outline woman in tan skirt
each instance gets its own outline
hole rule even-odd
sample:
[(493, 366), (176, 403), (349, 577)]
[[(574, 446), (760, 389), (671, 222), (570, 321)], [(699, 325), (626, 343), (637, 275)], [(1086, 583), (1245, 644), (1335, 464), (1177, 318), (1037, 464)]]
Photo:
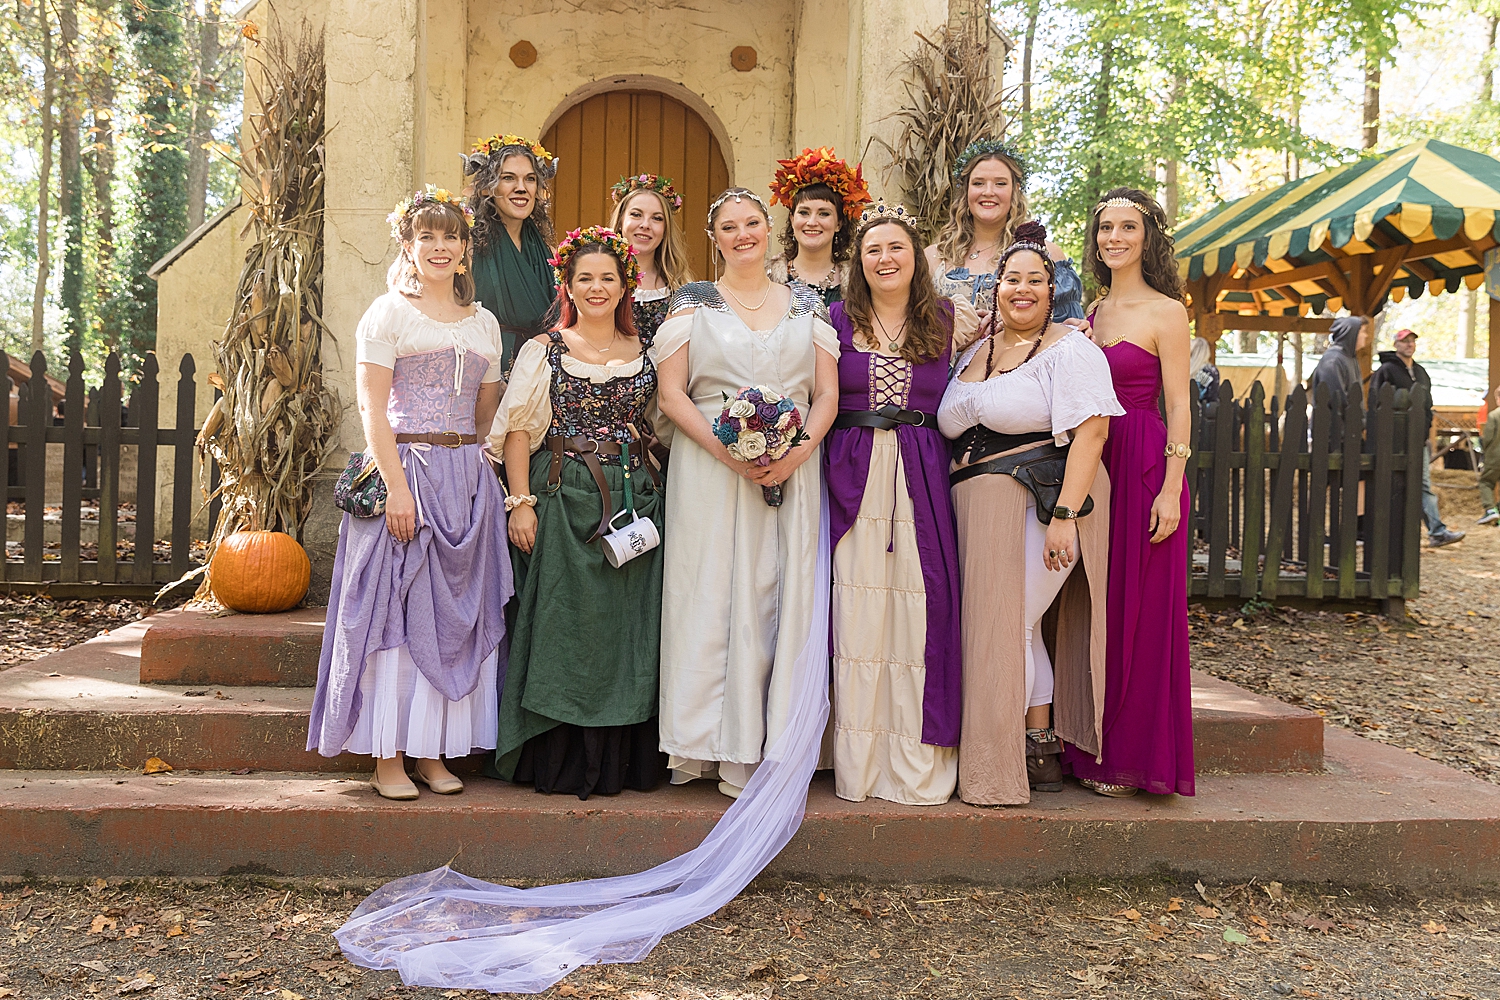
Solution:
[(1061, 740), (1097, 755), (1103, 705), (1109, 482), (1100, 462), (1110, 417), (1122, 414), (1102, 351), (1082, 332), (1051, 321), (1055, 279), (1041, 224), (1027, 222), (999, 258), (994, 307), (1002, 331), (975, 344), (963, 353), (938, 411), (940, 430), (955, 441), (952, 481), (962, 583), (963, 707), (957, 792), (965, 802), (984, 805), (1027, 804), (1031, 790), (1061, 790)]

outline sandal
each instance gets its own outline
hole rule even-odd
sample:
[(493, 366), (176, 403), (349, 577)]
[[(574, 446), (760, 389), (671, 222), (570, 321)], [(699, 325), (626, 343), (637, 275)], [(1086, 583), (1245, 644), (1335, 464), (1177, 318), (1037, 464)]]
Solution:
[(1115, 798), (1126, 798), (1136, 795), (1139, 791), (1139, 787), (1097, 781), (1090, 779), (1080, 779), (1081, 784), (1100, 795)]

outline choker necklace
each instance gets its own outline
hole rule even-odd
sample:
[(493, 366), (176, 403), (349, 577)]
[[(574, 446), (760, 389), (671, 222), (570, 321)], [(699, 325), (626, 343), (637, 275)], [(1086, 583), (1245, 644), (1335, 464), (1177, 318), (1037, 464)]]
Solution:
[(790, 276), (806, 285), (825, 291), (833, 287), (829, 280), (834, 278), (838, 270), (836, 263), (826, 271), (822, 278), (817, 281), (802, 277), (793, 262), (788, 262), (788, 270)]
[(727, 285), (716, 282), (716, 285), (726, 292), (745, 310), (751, 312), (756, 312), (765, 305), (774, 284), (768, 280), (765, 293), (760, 301), (756, 306), (752, 307), (748, 305), (730, 288)]
[[(899, 345), (894, 337), (889, 334), (886, 329), (878, 314), (872, 310), (872, 314), (876, 322), (880, 327), (882, 333), (885, 337), (887, 341), (887, 348), (890, 353), (895, 354), (899, 353)], [(908, 321), (904, 318), (901, 325), (898, 329), (897, 338), (903, 334)]]

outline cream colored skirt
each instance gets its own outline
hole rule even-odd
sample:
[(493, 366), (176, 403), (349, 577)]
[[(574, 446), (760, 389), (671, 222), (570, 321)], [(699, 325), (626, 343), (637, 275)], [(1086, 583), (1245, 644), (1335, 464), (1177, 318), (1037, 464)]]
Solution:
[(832, 613), (834, 642), (834, 765), (837, 795), (859, 802), (870, 796), (910, 805), (933, 805), (947, 802), (957, 786), (958, 749), (921, 743), (925, 684), (926, 597), (910, 497), (895, 430), (875, 430), (867, 486), (856, 520), (834, 551)]
[(405, 645), (369, 654), (359, 685), (362, 703), (351, 734), (342, 750), (383, 758), (394, 757), (398, 751), (415, 758), (462, 757), (476, 750), (494, 750), (498, 738), (498, 650), (482, 661), (477, 688), (458, 701), (449, 701), (420, 672)]

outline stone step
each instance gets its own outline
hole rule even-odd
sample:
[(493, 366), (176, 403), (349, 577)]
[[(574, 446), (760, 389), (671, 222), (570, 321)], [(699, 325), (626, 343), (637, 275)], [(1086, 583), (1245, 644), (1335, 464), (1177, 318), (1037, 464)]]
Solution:
[[(815, 778), (802, 828), (769, 869), (782, 877), (862, 878), (885, 883), (948, 880), (1027, 884), (1073, 875), (1092, 877), (1149, 876), (1165, 870), (1220, 879), (1399, 885), (1423, 893), (1436, 884), (1479, 886), (1500, 881), (1500, 787), (1341, 730), (1330, 730), (1324, 773), (1201, 775), (1195, 797), (1101, 798), (1070, 782), (1062, 793), (1036, 795), (1029, 806), (978, 809), (956, 802), (924, 809), (871, 800), (857, 804), (836, 799), (829, 778)], [(364, 780), (324, 774), (128, 774), (13, 771), (0, 775), (0, 871), (55, 876), (275, 874), (289, 876), (391, 877), (448, 864), (477, 876), (502, 880), (614, 875), (641, 870), (696, 846), (729, 804), (708, 782), (581, 801), (476, 778), (462, 795), (398, 803), (379, 799)]]
[[(165, 628), (169, 635), (182, 618), (160, 614), (34, 661), (0, 672), (0, 769), (45, 770), (137, 770), (153, 755), (180, 769), (327, 772), (369, 771), (369, 758), (348, 754), (327, 758), (304, 750), (313, 689), (304, 687), (141, 684), (150, 636)], [(1193, 674), (1196, 764), (1200, 772), (1252, 773), (1320, 770), (1323, 752), (1323, 720), (1315, 714), (1256, 695), (1206, 675)], [(271, 634), (257, 623), (273, 616), (238, 616), (221, 620), (265, 637)], [(300, 649), (313, 622), (282, 619), (294, 628), (285, 646)], [(216, 653), (204, 646), (204, 656), (233, 657), (234, 639), (222, 640), (230, 649)]]
[(312, 687), (316, 684), (326, 608), (310, 608), (270, 615), (228, 614), (217, 616), (201, 611), (175, 610), (150, 617), (140, 644), (139, 681), (147, 684), (244, 686)]

